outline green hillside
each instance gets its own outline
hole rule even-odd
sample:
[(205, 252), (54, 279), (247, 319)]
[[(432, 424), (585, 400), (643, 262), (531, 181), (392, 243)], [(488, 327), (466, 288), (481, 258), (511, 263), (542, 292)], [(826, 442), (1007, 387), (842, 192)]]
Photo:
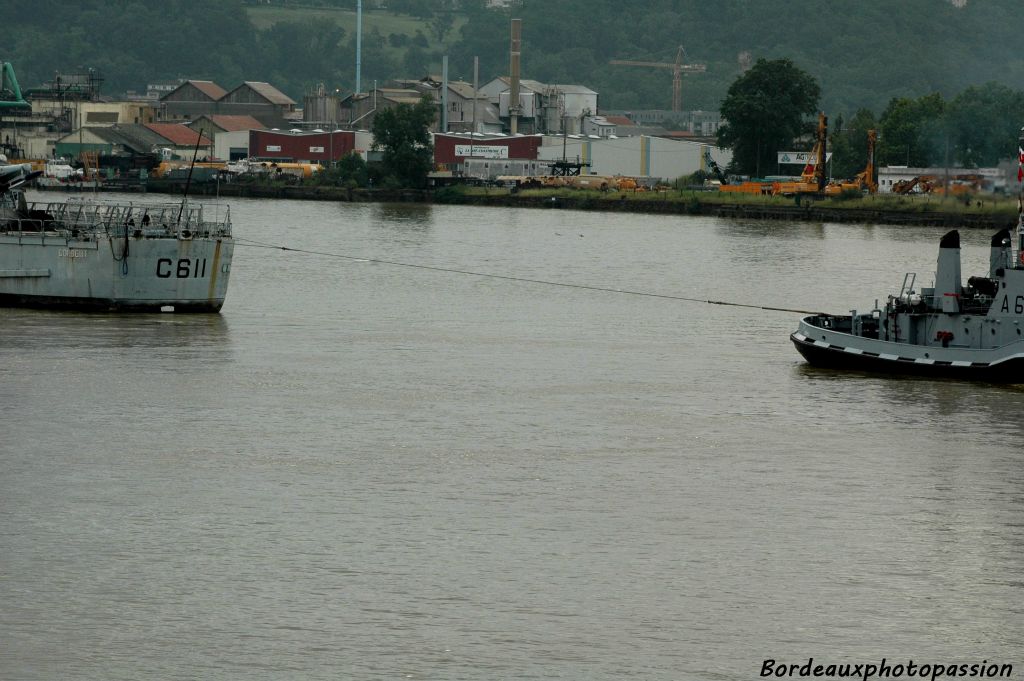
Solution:
[[(892, 97), (915, 97), (936, 91), (950, 98), (971, 85), (994, 80), (1016, 89), (1024, 89), (1024, 50), (1020, 46), (1024, 20), (1018, 0), (971, 0), (961, 9), (944, 0), (868, 0), (840, 3), (800, 0), (772, 3), (749, 0), (649, 0), (641, 4), (607, 0), (525, 0), (510, 9), (487, 10), (482, 0), (389, 1), (390, 13), (365, 2), (362, 83), (399, 77), (412, 78), (439, 71), (442, 54), (449, 54), (451, 76), (471, 79), (473, 55), (481, 59), (481, 81), (507, 73), (509, 17), (523, 19), (523, 76), (546, 82), (584, 84), (600, 93), (602, 108), (670, 108), (672, 75), (669, 69), (610, 65), (611, 59), (673, 62), (681, 44), (690, 62), (707, 64), (707, 72), (685, 76), (682, 99), (685, 109), (716, 109), (728, 86), (739, 75), (742, 53), (753, 59), (787, 57), (818, 80), (822, 88), (822, 105), (834, 115), (867, 107), (879, 113)], [(350, 91), (355, 79), (354, 0), (309, 0), (301, 7), (278, 1), (270, 5), (227, 0), (153, 2), (144, 0), (39, 0), (11, 5), (6, 13), (9, 39), (1, 58), (14, 62), (22, 84), (31, 87), (51, 78), (54, 72), (96, 67), (107, 77), (104, 93), (143, 89), (148, 81), (180, 77), (211, 78), (230, 88), (244, 79), (270, 81), (295, 99), (317, 82)]]

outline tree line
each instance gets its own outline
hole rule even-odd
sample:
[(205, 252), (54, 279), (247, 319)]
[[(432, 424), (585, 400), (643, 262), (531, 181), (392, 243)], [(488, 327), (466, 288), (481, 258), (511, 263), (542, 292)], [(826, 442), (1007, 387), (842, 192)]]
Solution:
[[(990, 167), (1016, 155), (1018, 135), (1024, 122), (1024, 92), (993, 82), (970, 86), (947, 100), (939, 91), (917, 97), (893, 97), (878, 114), (868, 108), (859, 108), (847, 121), (841, 113), (831, 118), (828, 142), (833, 155), (832, 168), (835, 177), (852, 177), (866, 167), (868, 130), (875, 129), (879, 137), (875, 157), (876, 166), (901, 165), (916, 167), (956, 166), (968, 168)], [(727, 123), (719, 130), (719, 143), (733, 150), (732, 172), (755, 176), (775, 167), (777, 151), (793, 149), (802, 137), (806, 148), (820, 105), (822, 89), (817, 80), (787, 59), (760, 60), (730, 86), (720, 110)]]
[[(671, 97), (671, 69), (611, 65), (613, 58), (671, 63), (682, 43), (687, 61), (706, 63), (708, 71), (684, 77), (684, 109), (720, 109), (728, 121), (720, 141), (734, 149), (734, 169), (749, 175), (774, 165), (775, 152), (802, 138), (819, 107), (829, 112), (835, 176), (850, 176), (864, 167), (867, 129), (880, 131), (876, 163), (920, 166), (950, 164), (988, 166), (1012, 153), (1023, 110), (1021, 93), (1006, 84), (1024, 82), (1024, 59), (1014, 47), (1022, 25), (1017, 0), (990, 0), (961, 7), (939, 0), (904, 0), (896, 13), (887, 0), (861, 0), (857, 12), (822, 12), (820, 2), (793, 0), (783, 4), (739, 1), (649, 0), (640, 7), (626, 7), (614, 0), (522, 0), (507, 9), (486, 8), (484, 0), (390, 0), (386, 3), (366, 1), (367, 11), (406, 18), (405, 30), (369, 29), (362, 38), (363, 83), (436, 73), (443, 51), (450, 55), (451, 77), (470, 79), (473, 56), (480, 56), (482, 80), (507, 73), (509, 20), (513, 15), (523, 20), (523, 76), (544, 82), (586, 84), (599, 92), (601, 108), (667, 108)], [(106, 76), (105, 95), (176, 77), (209, 78), (229, 88), (245, 80), (267, 80), (296, 99), (320, 81), (347, 94), (353, 84), (356, 35), (311, 10), (274, 3), (277, 21), (257, 30), (242, 0), (210, 0), (199, 7), (190, 0), (76, 0), (37, 0), (13, 5), (6, 15), (8, 46), (3, 57), (14, 62), (23, 87), (31, 87), (62, 73), (92, 66)], [(352, 9), (355, 0), (306, 0), (302, 5)], [(742, 90), (755, 76), (768, 78), (761, 93)], [(750, 112), (765, 114), (750, 127)]]
[[(820, 0), (789, 0), (785, 3), (763, 3), (740, 0), (649, 0), (636, 6), (616, 0), (522, 0), (504, 8), (487, 8), (485, 0), (365, 0), (362, 70), (363, 83), (438, 73), (442, 56), (448, 54), (452, 77), (472, 78), (473, 57), (479, 56), (483, 80), (508, 73), (509, 18), (523, 19), (522, 76), (543, 82), (585, 85), (600, 93), (602, 109), (670, 109), (673, 77), (669, 68), (612, 65), (612, 59), (672, 63), (683, 45), (687, 62), (706, 64), (706, 72), (686, 75), (683, 86), (683, 109), (717, 110), (733, 80), (757, 59), (787, 58), (821, 83), (823, 108), (850, 117), (862, 106), (878, 112), (894, 97), (919, 97), (937, 91), (948, 99), (970, 86), (992, 80), (1011, 86), (1024, 82), (1024, 55), (1017, 46), (1024, 26), (1018, 0), (988, 0), (957, 7), (947, 0), (902, 0), (897, 11), (889, 0), (861, 0), (854, 11), (824, 11)], [(295, 99), (320, 81), (347, 94), (355, 84), (355, 39), (351, 18), (356, 0), (249, 0), (209, 0), (199, 5), (191, 0), (36, 0), (12, 5), (5, 14), (6, 59), (12, 60), (28, 86), (50, 79), (54, 72), (92, 66), (107, 75), (106, 94), (144, 87), (147, 82), (183, 77), (211, 79), (229, 87), (245, 80), (267, 80)], [(251, 17), (262, 16), (259, 29)]]

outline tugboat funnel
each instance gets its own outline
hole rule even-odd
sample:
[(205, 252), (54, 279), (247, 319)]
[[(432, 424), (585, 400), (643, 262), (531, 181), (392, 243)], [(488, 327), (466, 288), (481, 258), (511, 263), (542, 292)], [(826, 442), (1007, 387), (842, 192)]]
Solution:
[(936, 273), (934, 296), (934, 306), (946, 313), (958, 313), (960, 309), (959, 300), (962, 292), (961, 279), (960, 236), (957, 230), (952, 230), (941, 238)]
[(997, 270), (1001, 268), (1006, 268), (1010, 267), (1012, 242), (1009, 230), (1004, 228), (992, 236), (990, 252), (990, 264), (989, 277), (994, 279), (997, 275)]

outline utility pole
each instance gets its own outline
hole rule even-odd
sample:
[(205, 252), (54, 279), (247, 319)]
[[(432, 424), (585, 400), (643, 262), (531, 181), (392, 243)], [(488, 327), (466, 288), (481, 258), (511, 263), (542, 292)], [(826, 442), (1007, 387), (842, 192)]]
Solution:
[(441, 134), (448, 133), (448, 55), (442, 56), (442, 81), (441, 104), (442, 111), (441, 120)]
[(355, 94), (358, 95), (361, 90), (361, 54), (362, 20), (362, 0), (357, 0), (357, 14), (356, 37), (356, 65), (355, 88)]
[(477, 131), (477, 124), (476, 119), (478, 88), (479, 66), (479, 60), (478, 56), (474, 56), (473, 87), (472, 122), (472, 128), (470, 134), (471, 141), (470, 148), (470, 157), (472, 157), (474, 152), (474, 148), (475, 135)]

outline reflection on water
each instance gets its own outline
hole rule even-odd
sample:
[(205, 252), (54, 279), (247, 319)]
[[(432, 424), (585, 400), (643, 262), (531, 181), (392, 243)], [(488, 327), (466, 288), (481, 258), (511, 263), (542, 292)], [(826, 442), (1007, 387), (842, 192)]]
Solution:
[(90, 348), (186, 348), (196, 352), (224, 350), (231, 343), (227, 318), (219, 314), (127, 313), (80, 313), (76, 312), (14, 309), (0, 309), (0, 342), (10, 348), (66, 347), (79, 349)]
[(382, 225), (425, 228), (431, 225), (433, 218), (433, 206), (429, 204), (410, 202), (408, 203), (389, 203), (373, 204), (373, 220), (378, 221)]
[(1024, 425), (1016, 416), (1024, 407), (1024, 385), (1006, 385), (964, 381), (952, 381), (916, 376), (890, 376), (882, 374), (816, 367), (801, 362), (795, 370), (811, 391), (826, 393), (836, 391), (845, 396), (851, 389), (863, 394), (883, 406), (889, 423), (923, 424), (929, 427), (952, 427), (961, 433), (984, 438), (998, 431), (1012, 434), (1016, 436), (1024, 435)]
[(820, 239), (825, 237), (826, 228), (824, 223), (793, 223), (771, 220), (727, 220), (716, 220), (714, 224), (716, 233), (732, 238), (736, 237), (750, 239), (795, 240)]

